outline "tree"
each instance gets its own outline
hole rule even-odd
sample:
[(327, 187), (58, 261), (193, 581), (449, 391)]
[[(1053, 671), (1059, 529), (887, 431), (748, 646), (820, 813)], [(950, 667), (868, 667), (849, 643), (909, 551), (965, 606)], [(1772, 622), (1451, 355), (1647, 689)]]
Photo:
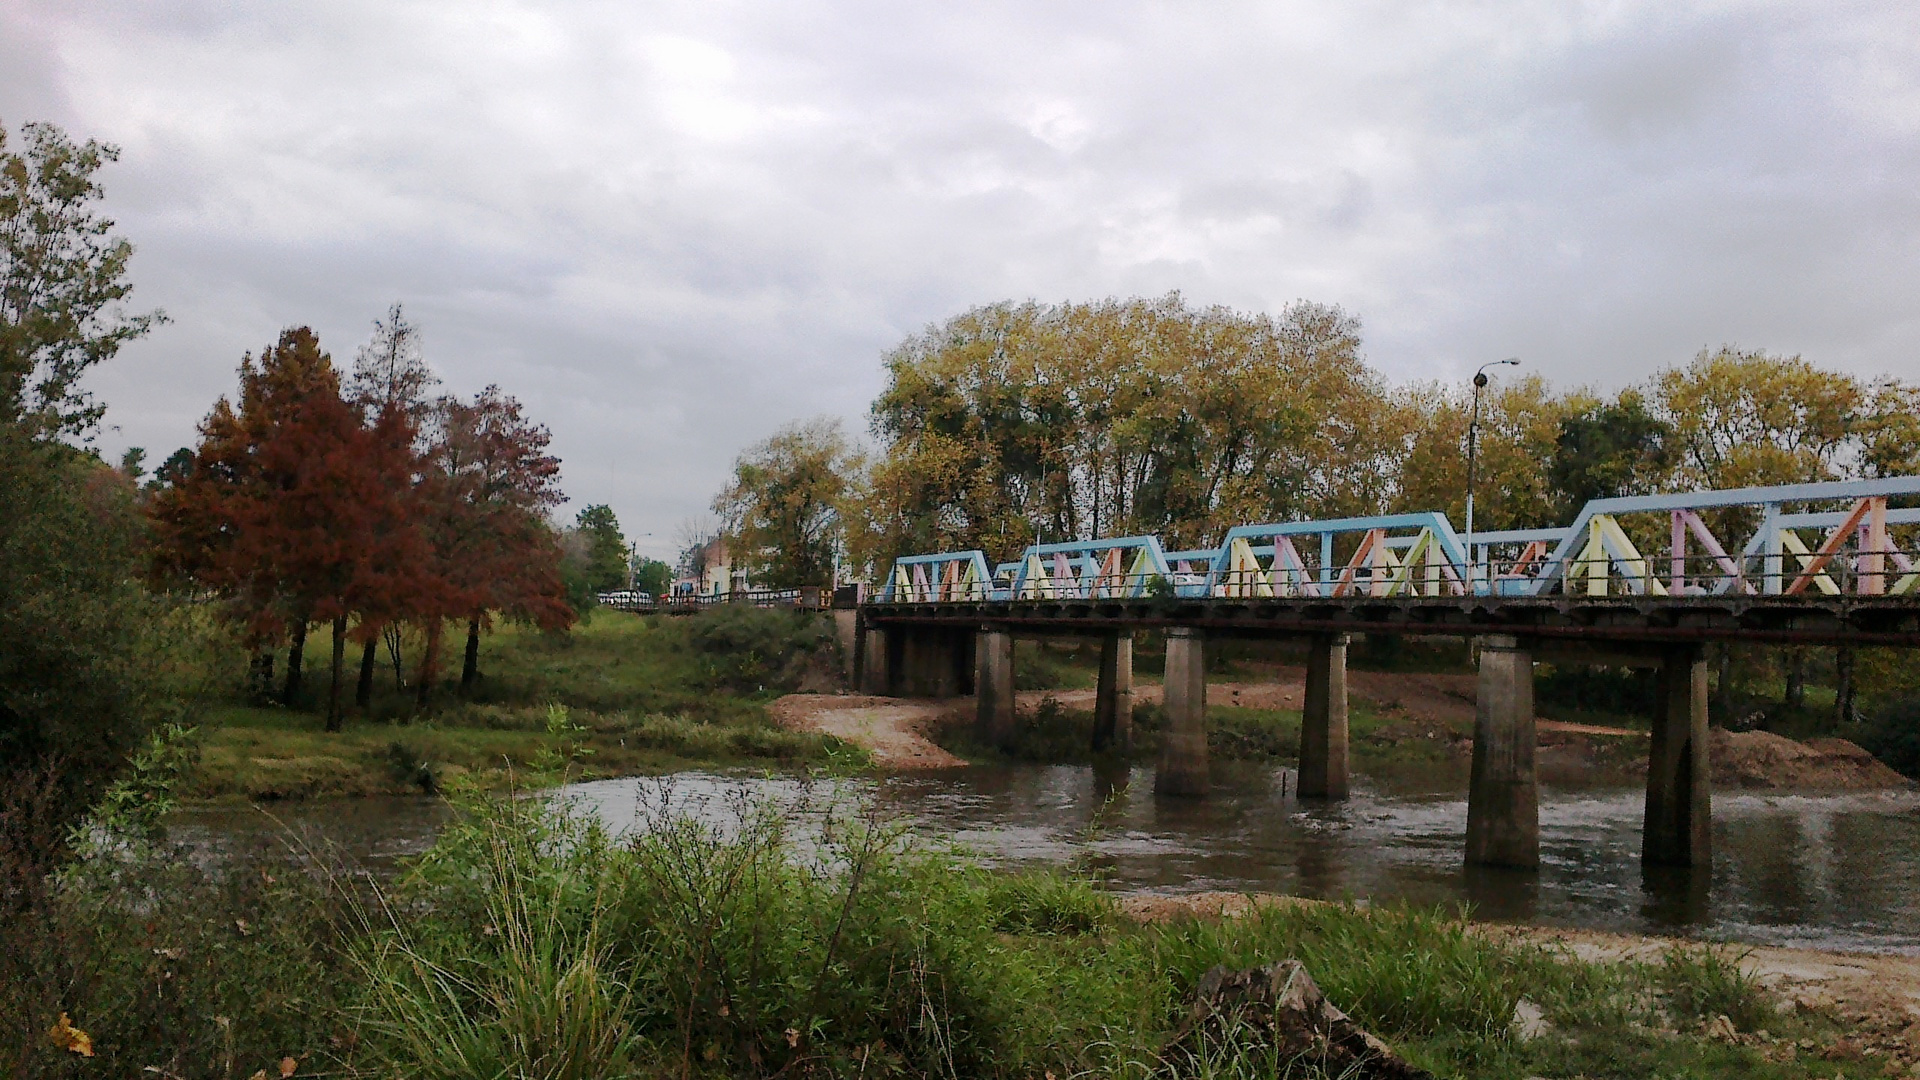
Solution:
[[(0, 564), (7, 568), (0, 576), (0, 847), (23, 860), (9, 869), (43, 868), (63, 850), (70, 824), (93, 802), (155, 723), (167, 715), (166, 675), (156, 648), (158, 604), (139, 587), (136, 573), (140, 529), (130, 486), (113, 470), (66, 445), (37, 438), (39, 430), (11, 420), (0, 421)], [(21, 881), (0, 880), (0, 912), (8, 908)], [(14, 802), (37, 790), (48, 797), (36, 806)]]
[(385, 412), (371, 426), (341, 394), (338, 374), (313, 333), (305, 327), (284, 331), (275, 345), (242, 362), (238, 411), (222, 398), (202, 426), (202, 441), (187, 476), (155, 497), (153, 508), (163, 568), (220, 590), (256, 642), (287, 634), (291, 640), (284, 700), (291, 704), (299, 695), (306, 629), (314, 621), (332, 624), (332, 648), (326, 724), (331, 731), (342, 726), (341, 678), (348, 623), (353, 615), (395, 610), (396, 596), (421, 590), (412, 576), (427, 563), (427, 549), (409, 496), (413, 463), (403, 413)]
[(628, 547), (616, 516), (609, 506), (602, 504), (591, 504), (579, 511), (576, 517), (576, 527), (585, 541), (585, 579), (590, 589), (596, 593), (625, 588), (628, 582)]
[(1653, 389), (1660, 415), (1672, 426), (1683, 483), (1705, 489), (1827, 480), (1844, 473), (1866, 399), (1866, 389), (1849, 375), (1821, 370), (1803, 359), (1725, 347), (1713, 352), (1702, 351), (1689, 367), (1668, 369), (1654, 378)]
[(634, 587), (657, 598), (668, 594), (671, 589), (673, 576), (672, 567), (662, 561), (645, 557), (638, 557), (633, 564)]
[(6, 128), (0, 125), (0, 567), (0, 780), (0, 848), (15, 856), (7, 870), (20, 875), (0, 882), (0, 909), (16, 905), (64, 849), (73, 825), (165, 712), (166, 670), (156, 654), (159, 604), (139, 587), (136, 572), (140, 532), (131, 485), (123, 476), (62, 440), (90, 441), (102, 411), (78, 386), (84, 373), (163, 321), (158, 313), (126, 317), (117, 308), (132, 292), (125, 275), (132, 248), (96, 210), (102, 193), (94, 174), (115, 156), (114, 148), (90, 141), (77, 147), (55, 126), (29, 123), (20, 130), (26, 147), (12, 152)]
[(0, 125), (0, 421), (22, 426), (36, 436), (88, 436), (104, 410), (80, 385), (83, 374), (166, 319), (161, 312), (127, 315), (119, 307), (133, 290), (125, 275), (133, 248), (125, 239), (110, 235), (114, 224), (95, 209), (103, 193), (93, 176), (107, 163), (118, 158), (117, 148), (91, 140), (76, 146), (56, 125), (29, 122), (20, 129), (24, 150), (8, 151), (9, 133)]
[(746, 451), (735, 461), (733, 481), (712, 504), (737, 542), (738, 556), (754, 580), (771, 589), (832, 584), (841, 540), (842, 509), (862, 461), (846, 440), (838, 421), (824, 418), (786, 428)]
[(547, 429), (524, 418), (520, 402), (489, 385), (470, 404), (448, 396), (436, 401), (425, 463), (424, 502), (432, 542), (435, 585), (423, 612), (429, 642), (418, 679), (422, 703), (430, 692), (443, 619), (466, 619), (467, 631), (461, 686), (468, 690), (477, 677), (479, 636), (497, 612), (555, 630), (571, 625), (574, 615), (566, 600), (560, 570), (560, 545), (545, 515), (565, 499), (558, 487), (559, 461), (546, 452), (552, 438)]
[(1598, 403), (1561, 419), (1548, 473), (1550, 484), (1559, 499), (1561, 515), (1569, 520), (1588, 500), (1654, 493), (1666, 484), (1675, 464), (1673, 424), (1650, 413), (1642, 393), (1631, 389), (1622, 392), (1615, 401)]
[[(422, 455), (427, 451), (420, 441), (432, 404), (427, 395), (440, 381), (424, 360), (418, 329), (406, 319), (401, 304), (395, 302), (384, 319), (375, 320), (372, 338), (357, 351), (347, 394), (379, 436), (394, 443), (389, 452)], [(378, 646), (384, 636), (393, 657), (396, 685), (400, 680), (399, 626), (422, 601), (420, 596), (391, 592), (385, 597), (368, 597), (356, 632), (362, 647), (355, 697), (357, 707), (370, 708)], [(419, 565), (413, 575), (401, 578), (415, 588), (430, 587), (430, 576), (423, 579)]]
[[(1557, 524), (1562, 504), (1551, 483), (1548, 468), (1564, 418), (1594, 404), (1590, 394), (1556, 395), (1540, 376), (1528, 375), (1500, 382), (1484, 392), (1477, 438), (1476, 530)], [(1466, 442), (1471, 410), (1472, 388), (1428, 386), (1409, 391), (1409, 412), (1414, 419), (1409, 451), (1401, 467), (1397, 505), (1402, 510), (1442, 510), (1457, 527), (1464, 524), (1466, 480)]]
[(1032, 542), (1151, 531), (1180, 546), (1213, 540), (1228, 523), (1378, 511), (1391, 498), (1405, 444), (1404, 410), (1360, 357), (1360, 324), (1340, 308), (1299, 302), (1272, 316), (1190, 306), (1172, 293), (1164, 297), (1049, 306), (1001, 304), (974, 309), (906, 340), (886, 358), (888, 384), (871, 411), (883, 454), (853, 501), (849, 543), (855, 562), (875, 566), (907, 551), (975, 547), (1008, 554)]

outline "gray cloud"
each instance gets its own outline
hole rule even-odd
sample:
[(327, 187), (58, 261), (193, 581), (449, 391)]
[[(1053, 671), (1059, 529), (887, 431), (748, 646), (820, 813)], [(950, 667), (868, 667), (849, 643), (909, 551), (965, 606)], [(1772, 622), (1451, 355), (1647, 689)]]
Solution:
[(1913, 293), (1920, 228), (1920, 14), (1887, 4), (1437, 3), (1067, 4), (344, 2), (115, 4), (17, 0), (0, 11), (0, 119), (48, 118), (125, 148), (107, 179), (112, 210), (136, 245), (138, 296), (175, 319), (95, 378), (117, 428), (106, 444), (182, 445), (241, 357), (292, 323), (312, 324), (338, 356), (349, 356), (388, 302), (401, 299), (424, 329), (430, 358), (456, 390), (499, 382), (553, 428), (575, 501), (607, 501), (664, 555), (678, 521), (702, 510), (738, 449), (792, 419), (828, 412), (861, 427), (884, 351), (906, 334), (976, 302), (1182, 291), (1194, 300), (1270, 310), (1298, 296), (1343, 304), (1366, 320), (1370, 358), (1394, 377), (1457, 376), (1482, 359), (1517, 354), (1558, 382), (1617, 386), (1725, 340), (1797, 353), (1856, 371), (1919, 377), (1920, 299)]

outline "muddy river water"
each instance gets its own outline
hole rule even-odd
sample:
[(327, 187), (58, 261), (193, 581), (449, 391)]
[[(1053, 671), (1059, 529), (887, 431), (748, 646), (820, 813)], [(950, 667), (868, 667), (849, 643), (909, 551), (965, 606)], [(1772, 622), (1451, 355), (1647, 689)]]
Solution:
[[(1462, 862), (1466, 816), (1464, 785), (1452, 774), (1382, 784), (1357, 777), (1355, 797), (1335, 805), (1294, 799), (1289, 769), (1217, 765), (1210, 799), (1156, 798), (1150, 769), (1101, 773), (1087, 766), (1005, 765), (823, 782), (740, 774), (706, 773), (579, 783), (559, 793), (622, 829), (647, 818), (666, 799), (684, 809), (724, 819), (741, 799), (764, 799), (816, 812), (821, 804), (860, 805), (910, 823), (922, 834), (956, 841), (1001, 866), (1076, 863), (1130, 892), (1256, 891), (1427, 904), (1472, 904), (1482, 918), (1632, 932), (1684, 934), (1750, 943), (1920, 954), (1920, 795), (1715, 792), (1713, 871), (1643, 874), (1639, 858), (1642, 792), (1614, 785), (1546, 785), (1541, 792), (1542, 868), (1536, 873), (1467, 870)], [(442, 804), (425, 798), (280, 805), (267, 814), (239, 807), (197, 807), (179, 812), (174, 835), (209, 853), (291, 831), (332, 843), (378, 869), (425, 848), (448, 813)]]

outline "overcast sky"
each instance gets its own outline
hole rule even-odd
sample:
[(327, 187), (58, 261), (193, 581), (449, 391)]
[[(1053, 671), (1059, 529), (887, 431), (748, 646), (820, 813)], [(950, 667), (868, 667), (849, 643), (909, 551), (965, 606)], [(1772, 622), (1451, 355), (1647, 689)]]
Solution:
[(1515, 355), (1556, 382), (1616, 387), (1724, 341), (1790, 353), (1864, 374), (1920, 375), (1920, 5), (1883, 2), (1183, 3), (644, 2), (0, 0), (0, 123), (45, 119), (124, 148), (106, 177), (109, 211), (135, 245), (136, 298), (173, 318), (92, 380), (110, 407), (104, 449), (144, 444), (156, 459), (186, 442), (239, 361), (289, 325), (309, 324), (344, 362), (395, 299), (423, 329), (429, 361), (461, 393), (496, 381), (552, 428), (573, 503), (610, 502), (646, 552), (668, 555), (678, 523), (703, 512), (738, 450), (792, 420), (831, 413), (862, 433), (885, 350), (931, 322), (995, 299), (1075, 300), (1179, 290), (1192, 300), (1270, 311), (1297, 297), (1342, 305), (1364, 321), (1369, 360), (1392, 378), (1461, 377), (1481, 361)]

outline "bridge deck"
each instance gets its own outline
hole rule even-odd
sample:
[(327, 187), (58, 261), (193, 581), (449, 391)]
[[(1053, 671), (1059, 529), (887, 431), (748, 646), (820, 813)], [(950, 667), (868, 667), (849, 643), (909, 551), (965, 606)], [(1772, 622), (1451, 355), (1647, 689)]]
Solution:
[(1213, 635), (1253, 637), (1332, 632), (1469, 636), (1497, 634), (1621, 643), (1736, 641), (1760, 643), (1920, 647), (1920, 607), (1907, 597), (1825, 596), (1589, 597), (1562, 595), (1536, 598), (1479, 596), (1302, 598), (1121, 598), (923, 602), (870, 601), (861, 605), (862, 622), (871, 627), (900, 626), (999, 627), (1021, 634), (1076, 635), (1116, 630), (1192, 627)]

